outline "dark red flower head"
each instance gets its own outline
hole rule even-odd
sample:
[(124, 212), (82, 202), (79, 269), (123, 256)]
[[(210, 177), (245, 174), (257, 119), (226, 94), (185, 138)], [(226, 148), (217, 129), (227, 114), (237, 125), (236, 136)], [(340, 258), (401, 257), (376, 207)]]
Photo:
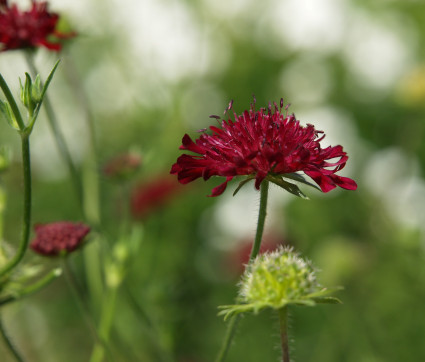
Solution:
[(20, 11), (15, 4), (9, 6), (5, 0), (0, 0), (0, 46), (2, 51), (17, 49), (33, 48), (43, 46), (51, 50), (59, 51), (62, 45), (56, 41), (57, 39), (71, 37), (75, 35), (74, 33), (66, 34), (61, 33), (56, 30), (56, 26), (60, 15), (47, 11), (47, 2), (37, 2), (33, 1), (30, 11)]
[(47, 256), (56, 256), (62, 253), (72, 252), (80, 246), (84, 238), (90, 231), (91, 228), (81, 223), (75, 223), (64, 221), (60, 222), (56, 222), (48, 224), (38, 224), (33, 227), (36, 233), (36, 238), (31, 242), (30, 247), (39, 254)]
[[(286, 115), (282, 113), (283, 103), (282, 99), (279, 107), (275, 104), (265, 109), (255, 110), (255, 99), (249, 111), (244, 111), (242, 115), (234, 114), (235, 120), (221, 121), (221, 127), (210, 126), (211, 134), (205, 132), (194, 142), (187, 134), (183, 137), (181, 149), (193, 152), (198, 155), (191, 155), (183, 154), (172, 167), (171, 174), (177, 174), (180, 183), (185, 184), (201, 177), (207, 180), (212, 176), (221, 176), (226, 177), (226, 181), (212, 190), (211, 196), (217, 196), (222, 194), (226, 188), (228, 182), (238, 175), (248, 175), (247, 180), (255, 179), (255, 188), (259, 189), (261, 182), (266, 179), (277, 184), (294, 193), (292, 187), (297, 187), (282, 179), (282, 177), (308, 183), (297, 172), (301, 171), (315, 181), (323, 192), (328, 192), (337, 186), (350, 190), (355, 190), (357, 186), (355, 182), (348, 178), (336, 175), (345, 165), (348, 158), (341, 145), (322, 148), (320, 142), (324, 137), (321, 131), (317, 131), (313, 125), (302, 126), (293, 114), (288, 116), (287, 111), (288, 106), (284, 108)], [(227, 109), (232, 109), (232, 101)], [(217, 115), (211, 117), (221, 119)]]

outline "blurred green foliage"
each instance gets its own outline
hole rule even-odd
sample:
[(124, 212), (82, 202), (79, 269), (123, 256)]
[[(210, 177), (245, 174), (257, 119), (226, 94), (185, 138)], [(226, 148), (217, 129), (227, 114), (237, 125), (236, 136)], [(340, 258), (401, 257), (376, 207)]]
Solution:
[[(339, 3), (334, 1), (275, 1), (255, 2), (247, 0), (234, 3), (205, 1), (163, 0), (157, 8), (152, 1), (96, 1), (74, 1), (75, 7), (69, 5), (69, 21), (80, 35), (68, 43), (59, 70), (49, 89), (75, 159), (83, 166), (89, 151), (80, 103), (65, 79), (81, 77), (96, 124), (100, 154), (102, 218), (108, 245), (97, 245), (102, 250), (109, 249), (119, 237), (117, 224), (127, 206), (122, 200), (120, 186), (101, 175), (102, 165), (111, 157), (135, 146), (143, 155), (143, 166), (131, 187), (160, 174), (166, 174), (179, 155), (180, 138), (210, 124), (209, 114), (221, 114), (231, 98), (238, 113), (248, 108), (254, 92), (259, 106), (284, 98), (302, 122), (315, 124), (316, 116), (325, 118), (318, 128), (330, 134), (333, 145), (341, 143), (350, 155), (346, 173), (360, 185), (356, 193), (340, 190), (324, 195), (308, 190), (309, 201), (289, 197), (277, 207), (279, 226), (271, 230), (322, 269), (319, 278), (325, 286), (345, 286), (338, 294), (344, 305), (291, 308), (293, 359), (305, 362), (354, 362), (425, 361), (425, 325), (423, 302), (425, 298), (425, 142), (425, 62), (425, 4), (420, 1), (347, 0)], [(211, 216), (223, 209), (223, 200), (204, 197), (218, 181), (196, 181), (142, 221), (144, 233), (138, 253), (134, 256), (118, 300), (111, 347), (117, 361), (166, 361), (193, 362), (212, 361), (223, 341), (226, 325), (217, 315), (217, 306), (234, 302), (238, 277), (227, 264), (230, 255), (238, 253), (237, 240), (226, 248), (216, 246), (214, 237), (226, 234)], [(12, 336), (30, 362), (87, 361), (92, 345), (89, 332), (62, 278), (40, 293), (4, 309), (3, 316)], [(80, 220), (76, 197), (41, 115), (33, 136), (34, 186), (33, 221)], [(228, 361), (273, 361), (279, 358), (278, 321), (268, 310), (257, 316), (245, 316), (240, 324)], [(3, 239), (13, 245), (20, 235), (21, 181), (18, 140), (4, 121), (0, 125), (0, 143), (12, 148), (14, 157), (8, 171), (0, 174), (1, 187), (7, 194)], [(1, 53), (0, 66), (11, 85), (26, 71), (24, 64), (14, 63), (22, 54)], [(40, 51), (36, 60), (42, 70), (51, 68), (57, 56)], [(72, 255), (72, 263), (81, 282), (84, 278), (83, 252)], [(158, 33), (158, 26), (137, 28), (138, 17), (155, 20), (169, 32)], [(51, 268), (56, 262), (42, 260), (29, 252), (26, 258)], [(68, 6), (51, 0), (51, 8), (66, 13)], [(9, 361), (6, 350), (0, 345), (0, 360)], [(395, 65), (393, 53), (408, 54)], [(156, 17), (161, 10), (171, 25)], [(397, 156), (381, 164), (390, 151)], [(247, 218), (246, 229), (253, 231), (255, 227)], [(163, 43), (168, 52), (154, 50)], [(167, 57), (162, 70), (159, 55)], [(326, 114), (336, 119), (326, 124)]]

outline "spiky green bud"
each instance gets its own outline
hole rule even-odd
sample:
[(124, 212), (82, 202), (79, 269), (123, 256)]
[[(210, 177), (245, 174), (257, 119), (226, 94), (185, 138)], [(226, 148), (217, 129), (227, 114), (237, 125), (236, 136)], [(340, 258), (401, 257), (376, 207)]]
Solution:
[(317, 303), (340, 303), (337, 298), (323, 297), (333, 291), (322, 287), (318, 282), (316, 278), (316, 272), (310, 262), (304, 260), (291, 248), (280, 247), (276, 251), (260, 255), (248, 266), (241, 280), (238, 300), (239, 304), (218, 307), (223, 309), (220, 313), (226, 318), (233, 314), (251, 311), (255, 313), (265, 308), (270, 308), (278, 310), (290, 304), (314, 306)]

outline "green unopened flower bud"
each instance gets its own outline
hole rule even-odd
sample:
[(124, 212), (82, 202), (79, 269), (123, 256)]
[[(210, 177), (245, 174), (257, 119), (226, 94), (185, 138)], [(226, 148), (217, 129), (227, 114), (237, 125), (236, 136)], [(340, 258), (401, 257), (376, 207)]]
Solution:
[(125, 274), (123, 268), (119, 264), (115, 263), (110, 263), (107, 267), (105, 271), (106, 284), (108, 287), (113, 289), (118, 287), (120, 285), (124, 278)]
[(332, 291), (321, 287), (316, 278), (316, 272), (310, 262), (306, 261), (290, 248), (279, 247), (276, 251), (260, 255), (248, 266), (244, 274), (240, 283), (239, 300), (240, 304), (218, 307), (224, 310), (219, 314), (224, 314), (226, 319), (229, 315), (250, 311), (257, 312), (262, 309), (267, 308), (280, 309), (290, 304), (314, 306), (317, 303), (337, 303), (340, 301), (335, 298), (323, 297)]
[(121, 241), (114, 245), (113, 252), (113, 256), (116, 261), (121, 264), (126, 263), (124, 262), (128, 259), (129, 253), (129, 251), (125, 241)]
[(28, 110), (30, 115), (32, 115), (34, 111), (36, 106), (41, 102), (42, 98), (42, 92), (40, 76), (38, 74), (33, 84), (29, 74), (25, 73), (26, 77), (24, 86), (20, 79), (20, 96), (21, 100), (24, 105)]

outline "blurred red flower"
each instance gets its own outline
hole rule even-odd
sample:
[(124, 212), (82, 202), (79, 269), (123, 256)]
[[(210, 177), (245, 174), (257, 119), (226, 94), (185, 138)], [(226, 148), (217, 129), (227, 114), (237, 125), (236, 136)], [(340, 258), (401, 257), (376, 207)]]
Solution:
[(131, 210), (132, 214), (135, 218), (142, 219), (146, 218), (150, 214), (168, 202), (177, 194), (181, 191), (181, 187), (175, 180), (168, 175), (161, 175), (137, 186), (134, 189), (131, 198)]
[(76, 223), (64, 221), (45, 224), (37, 224), (33, 227), (36, 233), (36, 238), (31, 242), (30, 247), (39, 254), (46, 256), (56, 256), (62, 253), (71, 252), (78, 248), (83, 241), (86, 235), (90, 232), (90, 228), (82, 223)]
[(17, 49), (33, 48), (43, 46), (51, 50), (58, 51), (61, 49), (61, 44), (57, 40), (63, 38), (73, 37), (76, 33), (71, 33), (65, 34), (57, 31), (56, 27), (59, 19), (59, 15), (47, 10), (48, 5), (47, 2), (37, 2), (33, 1), (29, 11), (20, 11), (15, 4), (8, 6), (7, 1), (1, 0), (0, 5), (0, 42), (2, 51)]
[[(265, 109), (255, 110), (255, 99), (249, 111), (244, 111), (242, 115), (234, 114), (235, 120), (221, 121), (221, 128), (210, 125), (211, 135), (205, 132), (194, 142), (189, 135), (185, 134), (180, 149), (193, 152), (199, 155), (191, 155), (183, 154), (172, 167), (170, 174), (176, 174), (180, 183), (185, 184), (201, 177), (207, 180), (212, 176), (221, 176), (226, 177), (226, 181), (212, 190), (211, 196), (217, 196), (222, 194), (226, 188), (228, 182), (238, 175), (246, 175), (255, 180), (255, 188), (259, 189), (261, 182), (265, 179), (275, 183), (279, 177), (302, 171), (316, 182), (323, 192), (328, 192), (337, 186), (350, 190), (354, 190), (358, 187), (353, 180), (335, 174), (345, 166), (348, 156), (340, 145), (332, 147), (321, 148), (320, 141), (325, 137), (312, 125), (302, 126), (295, 116), (282, 115), (283, 99), (280, 103), (280, 108), (275, 104)], [(232, 110), (232, 101), (227, 109)], [(219, 120), (218, 116), (211, 116)]]

